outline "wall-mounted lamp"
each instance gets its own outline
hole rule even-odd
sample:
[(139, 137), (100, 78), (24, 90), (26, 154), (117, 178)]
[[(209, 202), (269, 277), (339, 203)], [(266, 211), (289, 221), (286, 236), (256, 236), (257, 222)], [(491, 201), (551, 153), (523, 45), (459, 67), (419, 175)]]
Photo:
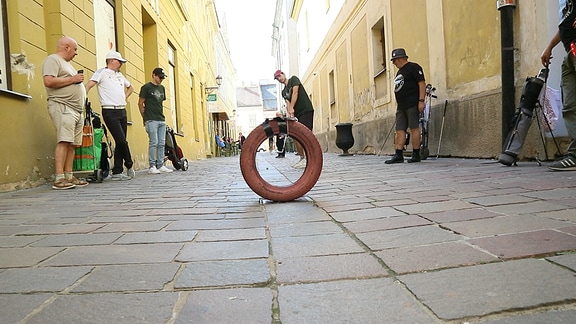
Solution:
[(218, 75), (216, 78), (216, 80), (217, 86), (207, 87), (205, 87), (205, 90), (207, 94), (211, 93), (215, 90), (219, 89), (222, 83), (222, 76)]

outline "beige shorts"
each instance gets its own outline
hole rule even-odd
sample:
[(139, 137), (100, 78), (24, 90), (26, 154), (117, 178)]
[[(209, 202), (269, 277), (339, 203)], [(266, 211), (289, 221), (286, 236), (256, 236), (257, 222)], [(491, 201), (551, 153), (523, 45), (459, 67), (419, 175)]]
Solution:
[(82, 145), (82, 138), (83, 124), (81, 116), (81, 113), (63, 104), (49, 100), (48, 103), (48, 111), (51, 118), (56, 129), (57, 134), (57, 142), (66, 142), (78, 146)]

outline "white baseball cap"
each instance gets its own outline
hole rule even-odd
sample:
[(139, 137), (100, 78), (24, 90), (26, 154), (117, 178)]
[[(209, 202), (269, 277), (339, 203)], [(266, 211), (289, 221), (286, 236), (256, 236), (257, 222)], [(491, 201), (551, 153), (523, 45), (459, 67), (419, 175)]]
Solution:
[(122, 57), (120, 53), (116, 51), (111, 51), (107, 53), (106, 57), (107, 61), (109, 59), (115, 59), (123, 63), (127, 62), (127, 60), (123, 58)]

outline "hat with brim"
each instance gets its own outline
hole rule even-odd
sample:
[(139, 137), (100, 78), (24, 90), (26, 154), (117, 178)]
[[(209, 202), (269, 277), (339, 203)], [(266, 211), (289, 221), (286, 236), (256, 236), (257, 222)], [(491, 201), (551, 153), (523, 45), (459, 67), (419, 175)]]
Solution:
[(106, 60), (111, 59), (115, 59), (123, 63), (127, 62), (127, 60), (123, 58), (122, 57), (120, 53), (116, 51), (109, 51), (106, 56)]
[(161, 78), (162, 79), (166, 78), (166, 74), (162, 68), (158, 67), (153, 70), (153, 74)]
[(274, 74), (274, 79), (276, 79), (282, 74), (284, 73), (280, 70), (277, 70)]
[(392, 55), (391, 60), (392, 61), (399, 58), (408, 58), (408, 57), (404, 48), (397, 48), (392, 51)]

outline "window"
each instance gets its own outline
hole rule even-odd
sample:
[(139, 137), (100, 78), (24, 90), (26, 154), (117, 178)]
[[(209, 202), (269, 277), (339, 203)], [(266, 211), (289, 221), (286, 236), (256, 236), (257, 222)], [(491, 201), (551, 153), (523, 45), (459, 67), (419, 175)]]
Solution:
[[(115, 16), (114, 9), (114, 5), (113, 1), (105, 0), (94, 0), (93, 4), (94, 8), (94, 24), (95, 30), (96, 56), (97, 68), (105, 67), (105, 58), (107, 53), (112, 50), (116, 50)], [(125, 53), (122, 53), (125, 58)]]
[(373, 56), (375, 78), (381, 74), (386, 71), (386, 53), (385, 48), (384, 25), (384, 21), (382, 17), (373, 27), (372, 30)]
[(176, 79), (175, 75), (176, 67), (176, 50), (170, 42), (168, 45), (168, 66), (167, 77), (168, 85), (164, 85), (168, 89), (169, 97), (169, 101), (171, 113), (172, 123), (176, 132), (176, 133), (180, 133), (182, 127), (179, 123), (179, 113), (177, 112), (176, 97)]
[(9, 68), (7, 58), (8, 58), (7, 53), (9, 53), (8, 48), (8, 43), (3, 31), (7, 30), (5, 19), (6, 15), (5, 6), (5, 0), (0, 0), (0, 47), (0, 89), (4, 90), (8, 90), (9, 74)]
[(335, 104), (336, 100), (335, 95), (335, 88), (334, 71), (332, 70), (329, 74), (329, 102), (331, 106)]

